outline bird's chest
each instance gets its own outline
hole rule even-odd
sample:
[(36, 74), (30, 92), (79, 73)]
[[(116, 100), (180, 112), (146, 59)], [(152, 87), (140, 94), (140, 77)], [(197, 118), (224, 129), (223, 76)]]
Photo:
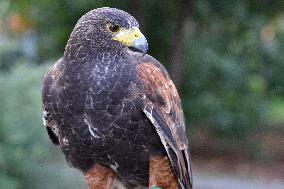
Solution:
[[(130, 89), (129, 88), (131, 84), (135, 81), (136, 73), (134, 66), (128, 63), (128, 64), (123, 61), (115, 61), (107, 59), (103, 61), (91, 61), (84, 63), (86, 64), (75, 65), (67, 70), (61, 79), (60, 86), (61, 90), (59, 94), (59, 97), (61, 101), (62, 108), (67, 107), (70, 112), (74, 115), (76, 114), (81, 115), (96, 113), (99, 114), (107, 114), (113, 115), (117, 114), (126, 99)], [(96, 114), (91, 117), (98, 119), (102, 117)]]
[[(137, 79), (137, 74), (134, 66), (130, 64), (109, 62), (111, 63), (101, 65), (97, 64), (91, 68), (87, 66), (83, 69), (84, 77), (75, 76), (74, 78), (80, 78), (80, 87), (83, 89), (79, 93), (83, 93), (81, 104), (82, 108), (80, 112), (80, 126), (75, 128), (82, 134), (81, 139), (86, 141), (97, 151), (105, 152), (106, 151), (115, 151), (119, 148), (119, 153), (129, 153), (138, 150), (150, 150), (145, 148), (145, 141), (150, 141), (151, 144), (159, 141), (154, 129), (142, 111), (141, 102), (142, 98), (139, 89), (141, 85)], [(72, 103), (76, 105), (76, 100)], [(125, 152), (121, 149), (121, 148), (125, 149)]]
[(89, 73), (87, 77), (84, 82), (85, 90), (84, 114), (85, 122), (92, 123), (92, 126), (97, 127), (102, 127), (111, 123), (123, 116), (123, 113), (129, 112), (134, 107), (135, 99), (130, 97), (131, 91), (136, 79), (136, 75), (135, 70), (132, 65), (126, 64), (116, 64), (112, 62), (105, 65), (97, 65), (90, 70), (84, 70)]
[[(138, 131), (140, 122), (146, 120), (146, 119), (139, 106), (139, 84), (136, 78), (137, 73), (134, 66), (123, 62), (107, 61), (94, 64), (90, 63), (80, 67), (80, 69), (74, 67), (74, 70), (69, 73), (70, 80), (65, 82), (65, 89), (62, 93), (62, 101), (67, 102), (62, 107), (67, 109), (60, 112), (70, 112), (70, 115), (64, 116), (66, 119), (65, 123), (67, 127), (71, 127), (82, 137), (78, 137), (79, 139), (92, 141), (97, 146), (109, 146), (116, 142), (119, 139), (125, 137), (132, 136), (131, 132)], [(75, 118), (72, 122), (66, 122), (72, 118), (69, 117)]]
[(64, 143), (63, 139), (61, 145), (64, 152), (75, 166), (78, 166), (82, 158), (91, 160), (113, 168), (119, 174), (125, 174), (134, 178), (141, 176), (146, 178), (148, 173), (147, 171), (149, 154), (158, 152), (162, 149), (162, 145), (154, 128), (143, 112), (141, 103), (142, 97), (139, 91), (141, 85), (136, 77), (137, 74), (133, 66), (121, 63), (120, 65), (110, 64), (107, 66), (86, 66), (72, 75), (72, 82), (67, 82), (66, 89), (62, 94), (61, 102), (66, 102), (64, 106), (62, 105), (60, 112), (64, 112), (62, 123), (63, 121), (64, 125), (61, 134), (61, 138), (66, 138), (68, 143)]

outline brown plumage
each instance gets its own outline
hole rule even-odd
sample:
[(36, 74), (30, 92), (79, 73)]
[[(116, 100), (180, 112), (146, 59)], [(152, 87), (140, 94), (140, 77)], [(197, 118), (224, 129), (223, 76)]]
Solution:
[(101, 8), (90, 11), (79, 20), (72, 33), (65, 49), (64, 55), (49, 71), (46, 75), (43, 87), (43, 106), (44, 114), (43, 119), (50, 138), (54, 144), (59, 145), (70, 165), (82, 171), (91, 189), (97, 188), (112, 189), (118, 181), (128, 189), (138, 187), (163, 187), (163, 189), (187, 189), (192, 187), (190, 160), (181, 102), (177, 91), (166, 70), (157, 60), (146, 54), (147, 48), (147, 41), (138, 28), (139, 26), (136, 20), (126, 12), (111, 8)]
[(167, 157), (159, 156), (155, 156), (150, 158), (149, 167), (149, 188), (154, 188), (152, 187), (158, 186), (164, 189), (178, 189), (178, 182), (174, 173), (172, 170), (172, 166), (168, 158)]
[(167, 152), (169, 158), (176, 174), (180, 178), (180, 182), (184, 183), (189, 186), (191, 181), (191, 173), (190, 160), (188, 154), (188, 143), (185, 130), (184, 120), (184, 116), (181, 104), (181, 100), (173, 83), (163, 66), (162, 67), (158, 61), (149, 59), (151, 60), (143, 62), (137, 66), (138, 74), (138, 78), (143, 81), (144, 103), (144, 112), (148, 118), (149, 118), (156, 129)]
[(84, 173), (85, 179), (86, 179), (88, 183), (89, 189), (108, 189), (113, 187), (115, 179), (115, 175), (112, 170), (109, 169), (99, 164), (95, 164), (94, 166)]

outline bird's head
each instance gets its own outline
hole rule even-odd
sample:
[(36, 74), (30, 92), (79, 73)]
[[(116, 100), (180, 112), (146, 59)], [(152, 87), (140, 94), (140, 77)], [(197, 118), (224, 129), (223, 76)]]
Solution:
[(139, 25), (135, 18), (129, 14), (124, 11), (113, 8), (104, 7), (92, 10), (81, 17), (74, 28), (67, 45), (71, 46), (82, 45), (82, 44), (88, 47), (96, 50), (119, 49), (126, 49), (126, 47), (132, 50), (139, 51), (145, 54), (148, 49), (148, 44), (146, 39), (139, 29)]

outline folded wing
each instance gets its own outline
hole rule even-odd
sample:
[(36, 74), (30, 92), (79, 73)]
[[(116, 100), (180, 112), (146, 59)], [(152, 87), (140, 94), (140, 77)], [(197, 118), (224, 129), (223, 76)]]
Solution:
[(147, 117), (152, 123), (156, 130), (163, 144), (171, 163), (178, 180), (181, 189), (187, 189), (192, 188), (191, 164), (188, 149), (188, 141), (186, 135), (183, 111), (181, 105), (181, 100), (173, 83), (163, 66), (159, 62), (148, 56), (141, 63), (137, 65), (138, 77), (143, 82), (143, 87), (142, 92), (144, 101), (143, 102), (143, 111)]

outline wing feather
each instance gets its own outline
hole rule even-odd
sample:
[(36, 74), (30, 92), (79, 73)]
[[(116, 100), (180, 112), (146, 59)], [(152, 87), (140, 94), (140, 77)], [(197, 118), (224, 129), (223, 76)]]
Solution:
[(59, 67), (59, 65), (62, 60), (63, 59), (59, 59), (55, 65), (46, 73), (43, 84), (42, 93), (42, 103), (43, 101), (42, 107), (43, 111), (43, 115), (42, 120), (43, 118), (43, 123), (47, 130), (47, 132), (51, 140), (55, 145), (59, 145), (59, 128), (57, 124), (53, 118), (53, 109), (52, 105), (54, 102), (57, 95), (56, 96), (57, 91), (56, 87), (61, 71)]
[(144, 101), (143, 102), (143, 111), (147, 117), (152, 123), (155, 128), (166, 151), (179, 182), (180, 188), (187, 189), (192, 187), (192, 183), (191, 164), (188, 149), (188, 141), (186, 136), (183, 111), (181, 105), (181, 101), (176, 89), (165, 69), (159, 62), (148, 56), (148, 58), (144, 59), (137, 67), (139, 80), (141, 80), (143, 84), (142, 91)]

